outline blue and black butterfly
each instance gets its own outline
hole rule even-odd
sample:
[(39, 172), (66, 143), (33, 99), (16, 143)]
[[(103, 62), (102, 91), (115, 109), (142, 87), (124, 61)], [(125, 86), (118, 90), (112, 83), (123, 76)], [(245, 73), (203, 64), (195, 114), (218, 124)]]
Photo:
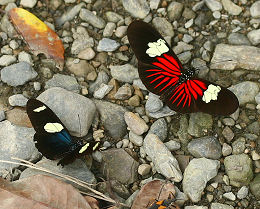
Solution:
[(75, 137), (72, 137), (67, 129), (56, 115), (47, 105), (36, 99), (29, 99), (26, 107), (27, 113), (32, 124), (36, 132), (34, 136), (34, 140), (36, 143), (36, 147), (42, 155), (49, 159), (54, 160), (61, 159), (57, 165), (61, 164), (63, 166), (67, 164), (72, 163), (75, 159), (85, 155), (91, 153), (99, 148), (100, 142), (89, 142), (85, 143), (81, 140)]

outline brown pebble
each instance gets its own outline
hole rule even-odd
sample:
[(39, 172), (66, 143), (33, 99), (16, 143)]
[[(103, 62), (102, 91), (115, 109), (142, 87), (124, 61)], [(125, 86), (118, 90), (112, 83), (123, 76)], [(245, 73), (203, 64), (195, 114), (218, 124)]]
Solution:
[(119, 50), (120, 52), (127, 51), (129, 49), (128, 46), (124, 45), (120, 47)]

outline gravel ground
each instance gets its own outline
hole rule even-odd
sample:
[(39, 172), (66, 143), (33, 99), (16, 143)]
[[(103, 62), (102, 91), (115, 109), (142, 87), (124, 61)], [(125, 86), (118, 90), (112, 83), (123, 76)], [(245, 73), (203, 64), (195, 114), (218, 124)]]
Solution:
[[(46, 1), (28, 0), (0, 0), (0, 79), (0, 159), (9, 160), (11, 155), (36, 162), (42, 166), (94, 183), (101, 177), (108, 177), (114, 180), (112, 187), (118, 199), (130, 205), (138, 191), (144, 183), (154, 178), (174, 179), (181, 206), (186, 209), (197, 209), (201, 208), (222, 209), (242, 208), (253, 209), (260, 208), (260, 91), (259, 87), (260, 75), (260, 1), (252, 0), (198, 0), (194, 1), (184, 0), (173, 1), (167, 0), (88, 0), (81, 1), (73, 0), (50, 0)], [(207, 79), (230, 89), (237, 95), (240, 103), (239, 110), (227, 117), (214, 116), (202, 113), (180, 114), (173, 111), (163, 104), (157, 96), (148, 92), (139, 78), (136, 59), (130, 47), (126, 34), (128, 25), (135, 19), (141, 19), (151, 24), (163, 35), (184, 65), (200, 68), (199, 77)], [(24, 108), (28, 99), (37, 97), (49, 105), (74, 136), (87, 135), (91, 124), (94, 131), (94, 139), (101, 139), (105, 151), (93, 153), (93, 161), (78, 160), (69, 167), (57, 168), (52, 161), (42, 158), (32, 142), (34, 132)], [(54, 62), (43, 55), (34, 56), (20, 37), (16, 35), (13, 27), (4, 12), (15, 7), (23, 7), (34, 14), (55, 30), (63, 42), (65, 50), (65, 66), (63, 70), (56, 69)], [(28, 169), (22, 170), (17, 166), (0, 163), (0, 175), (6, 179), (13, 180), (35, 175), (35, 171)], [(97, 188), (106, 193), (105, 183)]]

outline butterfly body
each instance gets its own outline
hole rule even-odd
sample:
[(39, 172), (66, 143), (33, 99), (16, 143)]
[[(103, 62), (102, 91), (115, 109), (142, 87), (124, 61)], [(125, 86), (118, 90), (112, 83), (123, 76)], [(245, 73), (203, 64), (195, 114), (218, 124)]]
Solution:
[(181, 113), (202, 112), (221, 115), (228, 115), (234, 112), (238, 107), (238, 99), (232, 92), (225, 88), (211, 82), (195, 77), (197, 69), (193, 68), (185, 69), (182, 65), (178, 58), (167, 43), (159, 33), (159, 32), (150, 25), (142, 21), (134, 21), (129, 25), (127, 33), (129, 42), (138, 60), (138, 70), (140, 78), (148, 90), (155, 94), (159, 95), (162, 100), (173, 110)]
[(77, 158), (90, 153), (94, 151), (98, 148), (99, 142), (91, 142), (85, 143), (81, 140), (75, 137), (72, 137), (67, 129), (53, 111), (45, 104), (38, 100), (34, 99), (29, 99), (26, 107), (27, 113), (32, 124), (36, 132), (34, 136), (35, 145), (38, 150), (47, 158), (53, 160), (62, 159), (58, 162), (58, 166), (60, 163), (62, 166), (68, 164), (72, 162)]

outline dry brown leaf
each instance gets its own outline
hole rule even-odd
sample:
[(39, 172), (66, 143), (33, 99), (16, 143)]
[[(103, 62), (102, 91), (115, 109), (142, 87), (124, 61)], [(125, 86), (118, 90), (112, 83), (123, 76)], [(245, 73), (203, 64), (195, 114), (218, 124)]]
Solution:
[(166, 183), (160, 180), (154, 180), (150, 182), (149, 182), (143, 186), (137, 195), (132, 205), (131, 209), (146, 209), (151, 205), (152, 205), (155, 200), (155, 199), (160, 200), (168, 199), (170, 193), (173, 193), (171, 194), (175, 195), (175, 191), (174, 184), (170, 183)]
[(50, 58), (55, 60), (59, 69), (62, 70), (64, 65), (64, 48), (62, 42), (56, 33), (51, 29), (43, 22), (34, 15), (26, 10), (21, 8), (12, 8), (8, 13), (9, 17), (16, 29), (22, 36), (34, 54), (44, 53), (47, 58)]
[(66, 209), (99, 209), (96, 207), (92, 208), (87, 201), (79, 192), (79, 191), (72, 186), (52, 177), (43, 175), (37, 175), (31, 177), (12, 182), (9, 182), (1, 178), (0, 179), (0, 209), (29, 209), (45, 209), (49, 208)]

